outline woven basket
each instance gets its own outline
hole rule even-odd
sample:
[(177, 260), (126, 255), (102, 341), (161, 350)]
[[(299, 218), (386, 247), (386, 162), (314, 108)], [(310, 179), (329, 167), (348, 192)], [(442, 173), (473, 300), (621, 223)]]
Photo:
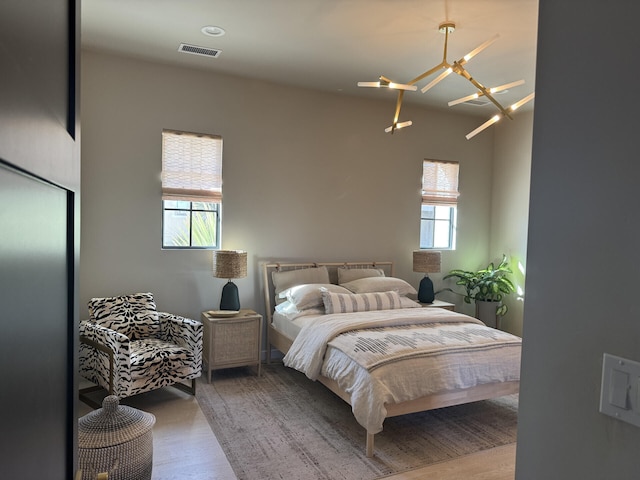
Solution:
[(155, 415), (126, 406), (120, 406), (118, 396), (108, 396), (103, 400), (102, 408), (94, 411), (80, 418), (78, 424), (79, 468), (82, 472), (82, 480), (94, 480), (99, 473), (107, 472), (109, 480), (150, 480), (152, 471), (152, 457), (153, 451), (152, 428), (155, 423)]

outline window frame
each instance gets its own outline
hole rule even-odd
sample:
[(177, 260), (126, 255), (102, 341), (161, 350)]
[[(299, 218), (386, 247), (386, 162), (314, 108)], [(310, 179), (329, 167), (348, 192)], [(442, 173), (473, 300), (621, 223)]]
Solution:
[[(163, 200), (162, 217), (162, 249), (173, 250), (187, 250), (191, 249), (198, 250), (215, 250), (220, 249), (220, 241), (221, 211), (221, 203), (215, 202), (188, 202), (189, 208), (169, 207), (166, 206), (168, 200)], [(188, 212), (189, 218), (189, 245), (169, 245), (165, 244), (165, 211)], [(193, 212), (214, 212), (216, 218), (215, 233), (215, 245), (211, 246), (207, 246), (193, 245)], [(206, 203), (216, 207), (209, 210), (203, 209), (194, 209), (194, 203)]]
[[(420, 227), (420, 243), (419, 248), (425, 250), (455, 250), (456, 244), (456, 237), (455, 235), (457, 219), (457, 207), (448, 207), (422, 204), (421, 207), (427, 206), (435, 208), (439, 207), (442, 208), (449, 208), (449, 212), (448, 219), (439, 219), (435, 213), (433, 218), (427, 218), (423, 216), (423, 209), (421, 208)], [(446, 247), (433, 245), (435, 244), (436, 231), (435, 227), (440, 222), (448, 222), (448, 237), (449, 241)], [(432, 246), (424, 246), (422, 241), (424, 236), (423, 227), (423, 222), (431, 222), (432, 227), (431, 229), (433, 233), (431, 236), (431, 240)]]

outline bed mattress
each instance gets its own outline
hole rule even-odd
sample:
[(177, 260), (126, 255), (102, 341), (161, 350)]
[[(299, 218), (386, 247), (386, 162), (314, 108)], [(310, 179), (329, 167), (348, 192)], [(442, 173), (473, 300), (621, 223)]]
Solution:
[(277, 310), (273, 313), (272, 320), (273, 326), (279, 331), (294, 340), (305, 325), (312, 324), (316, 319), (324, 316), (324, 311), (317, 309), (311, 309), (304, 312), (293, 314), (282, 313)]

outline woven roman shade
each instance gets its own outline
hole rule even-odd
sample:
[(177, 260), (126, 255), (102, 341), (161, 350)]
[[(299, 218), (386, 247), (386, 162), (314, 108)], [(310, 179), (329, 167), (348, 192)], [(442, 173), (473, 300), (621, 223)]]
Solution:
[(422, 204), (454, 207), (457, 206), (457, 200), (459, 195), (458, 186), (459, 162), (432, 160), (424, 160), (423, 165), (422, 194)]
[(167, 130), (162, 131), (162, 153), (163, 157), (162, 168), (162, 200), (180, 200), (184, 201), (222, 203), (222, 138), (219, 136)]

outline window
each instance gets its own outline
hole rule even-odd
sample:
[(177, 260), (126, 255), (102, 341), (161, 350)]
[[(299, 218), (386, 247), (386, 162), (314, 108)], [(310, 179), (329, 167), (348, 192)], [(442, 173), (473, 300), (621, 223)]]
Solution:
[(423, 164), (421, 221), (420, 234), (420, 248), (427, 249), (455, 249), (455, 233), (457, 209), (459, 164), (456, 162), (425, 160)]
[(162, 244), (163, 248), (220, 248), (220, 223), (222, 196), (222, 138), (218, 136), (166, 130), (162, 131), (162, 189), (163, 211)]

